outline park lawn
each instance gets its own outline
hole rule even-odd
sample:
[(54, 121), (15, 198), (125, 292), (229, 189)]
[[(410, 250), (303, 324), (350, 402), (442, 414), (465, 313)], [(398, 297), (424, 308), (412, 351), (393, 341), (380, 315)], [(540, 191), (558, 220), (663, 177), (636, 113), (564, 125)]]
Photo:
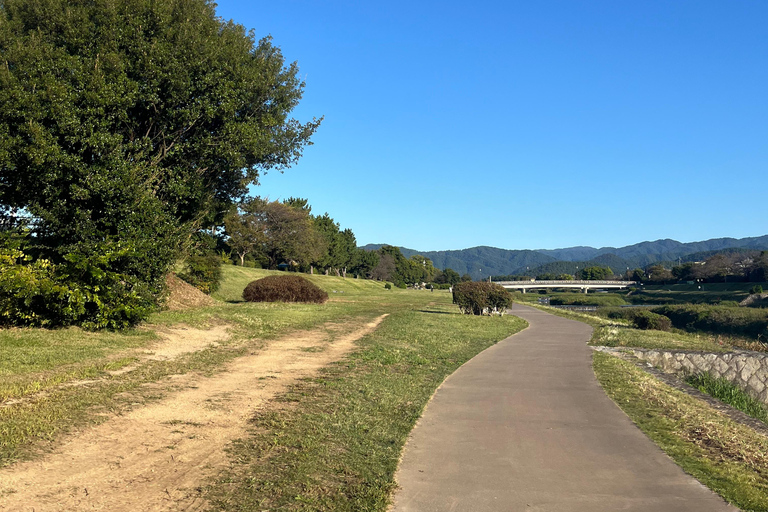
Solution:
[[(368, 322), (385, 313), (396, 314), (407, 312), (431, 311), (454, 312), (450, 294), (444, 291), (386, 290), (381, 282), (324, 276), (308, 276), (328, 292), (331, 299), (323, 305), (246, 303), (236, 302), (240, 287), (271, 272), (225, 266), (223, 287), (216, 296), (221, 301), (213, 306), (178, 312), (164, 311), (153, 314), (147, 322), (136, 329), (119, 332), (89, 332), (74, 328), (56, 330), (34, 329), (0, 329), (0, 390), (3, 404), (0, 408), (0, 466), (27, 458), (55, 442), (62, 434), (162, 397), (169, 390), (157, 385), (148, 387), (144, 384), (162, 382), (169, 376), (193, 371), (208, 374), (215, 373), (226, 362), (260, 346), (266, 340), (288, 334), (292, 331), (317, 328), (329, 323), (346, 322)], [(166, 361), (150, 361), (140, 356), (159, 340), (158, 332), (180, 326), (202, 329), (225, 325), (231, 335), (217, 345)], [(481, 331), (498, 319), (483, 318), (488, 322), (476, 324), (475, 330)], [(138, 368), (126, 373), (113, 372), (129, 365)], [(436, 313), (423, 313), (439, 318), (452, 316)]]

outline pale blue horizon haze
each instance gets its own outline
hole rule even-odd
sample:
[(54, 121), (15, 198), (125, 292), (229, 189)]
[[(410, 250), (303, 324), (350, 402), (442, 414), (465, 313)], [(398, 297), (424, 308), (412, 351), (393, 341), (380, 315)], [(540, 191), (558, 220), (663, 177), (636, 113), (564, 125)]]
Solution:
[(300, 161), (283, 173), (269, 172), (251, 192), (274, 199), (306, 197), (317, 215), (327, 211), (343, 228), (353, 229), (359, 245), (382, 242), (424, 251), (459, 249), (482, 245), (511, 249), (548, 249), (581, 245), (617, 247), (664, 237), (686, 242), (723, 237), (741, 238), (768, 234), (768, 217), (764, 213), (768, 161), (768, 2), (760, 0), (709, 1), (601, 1), (355, 2), (289, 0), (282, 2), (219, 0), (217, 14), (254, 30), (257, 39), (270, 34), (288, 62), (296, 61), (306, 85), (303, 99), (292, 115), (301, 121), (326, 117)]

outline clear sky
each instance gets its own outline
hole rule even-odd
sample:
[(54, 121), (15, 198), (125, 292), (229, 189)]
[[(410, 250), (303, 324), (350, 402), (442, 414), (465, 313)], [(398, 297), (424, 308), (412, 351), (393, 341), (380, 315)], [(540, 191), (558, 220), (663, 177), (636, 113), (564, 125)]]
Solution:
[(686, 242), (726, 236), (738, 238), (768, 234), (765, 206), (768, 193), (768, 2), (764, 0), (608, 0), (444, 1), (219, 0), (217, 14), (254, 30), (258, 38), (270, 34), (288, 62), (297, 61), (306, 84), (304, 99), (293, 115), (303, 121), (326, 116), (300, 163), (284, 172), (265, 175), (253, 193), (279, 200), (292, 196), (308, 198), (314, 213), (328, 212), (344, 228), (352, 228), (359, 243), (387, 243), (422, 250), (447, 250), (486, 245), (510, 249), (560, 248), (578, 245), (619, 246), (667, 237)]

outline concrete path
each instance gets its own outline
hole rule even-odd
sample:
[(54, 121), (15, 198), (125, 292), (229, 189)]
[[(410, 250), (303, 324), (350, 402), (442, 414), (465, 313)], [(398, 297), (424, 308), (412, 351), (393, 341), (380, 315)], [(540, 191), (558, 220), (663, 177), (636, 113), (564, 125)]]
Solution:
[(481, 353), (448, 378), (437, 392), (410, 437), (396, 477), (400, 487), (395, 496), (394, 512), (501, 511), (693, 511), (700, 512), (737, 510), (689, 476), (651, 442), (605, 394), (591, 369), (591, 350), (585, 344), (592, 332), (589, 326), (516, 304), (513, 313), (529, 321), (530, 327)]

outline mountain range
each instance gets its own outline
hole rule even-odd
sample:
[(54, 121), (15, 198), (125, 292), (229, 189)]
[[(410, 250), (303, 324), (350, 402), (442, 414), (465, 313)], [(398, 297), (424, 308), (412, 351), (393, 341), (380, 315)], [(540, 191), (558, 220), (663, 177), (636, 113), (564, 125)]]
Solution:
[[(584, 246), (547, 250), (511, 250), (482, 246), (459, 250), (433, 251), (421, 251), (399, 247), (405, 257), (419, 254), (430, 259), (436, 267), (441, 269), (450, 268), (462, 274), (468, 273), (474, 280), (494, 275), (507, 275), (518, 274), (535, 276), (544, 273), (574, 273), (577, 268), (597, 264), (611, 267), (617, 273), (622, 273), (628, 268), (644, 267), (655, 263), (697, 261), (720, 251), (737, 249), (768, 250), (768, 235), (758, 237), (740, 238), (720, 238), (703, 241), (684, 243), (669, 239), (643, 242), (619, 248), (611, 247), (596, 248)], [(369, 244), (361, 248), (368, 250), (376, 250), (385, 244)]]

